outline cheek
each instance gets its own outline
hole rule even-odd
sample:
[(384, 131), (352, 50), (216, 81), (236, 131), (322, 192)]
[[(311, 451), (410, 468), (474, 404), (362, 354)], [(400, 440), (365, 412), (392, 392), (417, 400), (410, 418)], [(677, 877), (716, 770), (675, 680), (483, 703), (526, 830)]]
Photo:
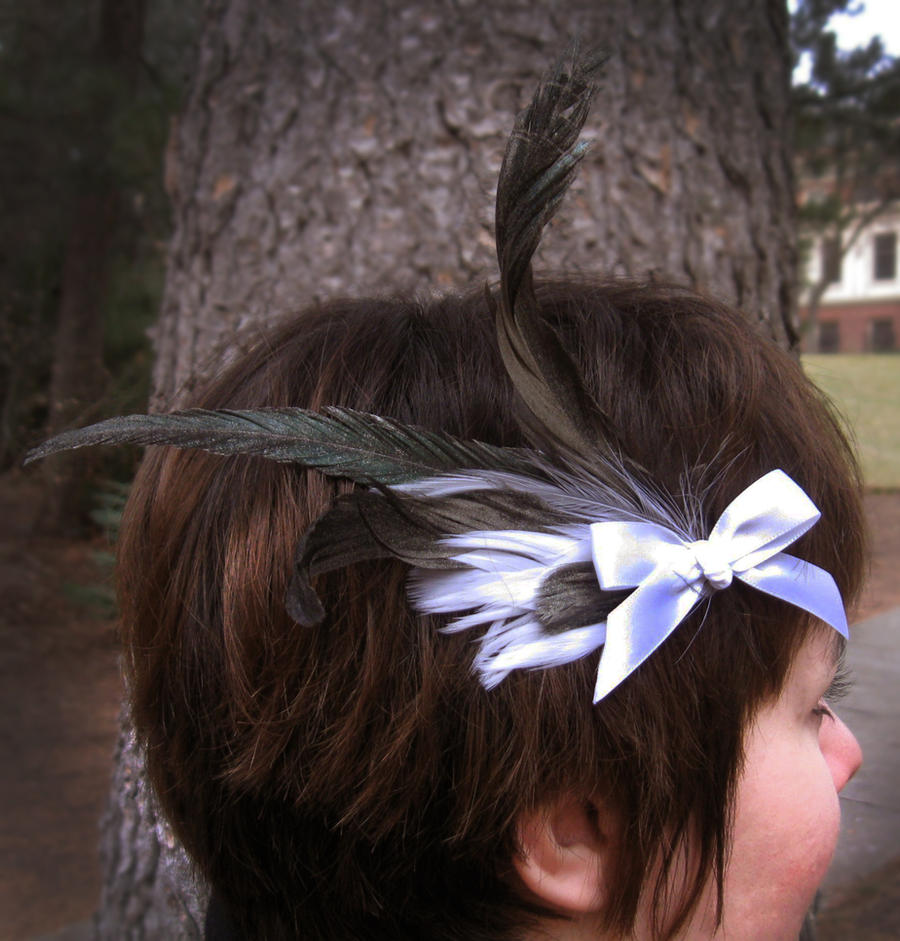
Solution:
[(732, 849), (725, 882), (725, 937), (774, 941), (795, 941), (806, 912), (828, 868), (836, 846), (841, 814), (831, 773), (814, 740), (807, 744), (769, 742), (747, 767), (737, 794)]
[[(742, 870), (742, 877), (751, 877), (758, 887), (752, 894), (762, 896), (764, 900), (778, 904), (786, 911), (792, 911), (801, 919), (810, 904), (829, 867), (837, 844), (840, 821), (840, 809), (836, 793), (832, 788), (809, 782), (814, 785), (805, 789), (799, 780), (794, 791), (768, 804), (769, 817), (754, 816), (752, 834), (745, 827), (740, 834), (736, 828), (734, 858)], [(739, 855), (742, 849), (747, 855), (746, 863), (741, 863)], [(762, 880), (768, 882), (769, 886), (761, 885)]]

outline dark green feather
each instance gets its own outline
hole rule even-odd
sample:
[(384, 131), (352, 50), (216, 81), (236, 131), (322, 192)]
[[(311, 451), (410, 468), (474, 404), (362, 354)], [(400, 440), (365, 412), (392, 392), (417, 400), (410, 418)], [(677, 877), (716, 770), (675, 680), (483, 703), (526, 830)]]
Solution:
[(605, 57), (597, 52), (583, 55), (571, 50), (542, 80), (529, 106), (516, 119), (499, 176), (495, 216), (498, 259), (501, 277), (500, 300), (496, 310), (499, 348), (513, 384), (530, 413), (522, 423), (528, 435), (541, 447), (566, 453), (575, 463), (589, 460), (594, 455), (608, 454), (616, 441), (615, 430), (582, 382), (577, 367), (551, 327), (542, 318), (532, 285), (531, 260), (544, 230), (572, 182), (588, 144), (577, 141), (598, 88), (598, 79)]
[(532, 475), (535, 467), (525, 451), (460, 440), (444, 433), (429, 432), (388, 419), (344, 408), (326, 407), (320, 413), (298, 408), (243, 410), (209, 410), (195, 409), (163, 414), (123, 416), (57, 435), (28, 453), (26, 463), (62, 451), (86, 446), (111, 444), (164, 445), (200, 449), (223, 455), (256, 455), (272, 460), (315, 468), (330, 476), (345, 477), (361, 483), (398, 484), (443, 472), (471, 468), (494, 468)]
[(608, 592), (600, 589), (595, 569), (591, 563), (578, 563), (560, 567), (548, 575), (542, 583), (538, 594), (536, 606), (539, 622), (548, 633), (557, 633), (606, 620), (610, 612), (630, 595), (630, 590)]

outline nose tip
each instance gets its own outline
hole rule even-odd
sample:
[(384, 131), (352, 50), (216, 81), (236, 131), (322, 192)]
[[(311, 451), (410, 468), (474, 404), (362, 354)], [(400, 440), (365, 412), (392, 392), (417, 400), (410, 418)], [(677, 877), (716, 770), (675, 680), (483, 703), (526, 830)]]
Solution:
[(835, 716), (832, 721), (825, 720), (821, 729), (821, 747), (832, 774), (836, 790), (840, 792), (858, 771), (861, 766), (863, 758), (861, 747), (850, 729), (839, 717)]

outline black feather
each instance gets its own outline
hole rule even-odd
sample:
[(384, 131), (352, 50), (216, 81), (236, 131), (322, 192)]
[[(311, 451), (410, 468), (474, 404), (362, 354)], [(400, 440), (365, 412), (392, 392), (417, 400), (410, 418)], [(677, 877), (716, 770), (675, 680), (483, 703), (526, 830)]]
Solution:
[(536, 609), (539, 622), (548, 633), (553, 634), (603, 621), (630, 594), (631, 590), (604, 592), (600, 588), (594, 568), (590, 562), (563, 566), (552, 572), (543, 580), (537, 598)]
[(495, 224), (501, 287), (496, 313), (499, 348), (514, 385), (529, 412), (523, 421), (523, 428), (538, 447), (563, 453), (576, 465), (590, 460), (592, 455), (608, 454), (617, 441), (617, 433), (583, 383), (573, 361), (550, 326), (542, 319), (532, 284), (531, 260), (544, 230), (573, 179), (588, 144), (577, 141), (598, 88), (598, 77), (606, 57), (596, 52), (581, 56), (573, 49), (543, 78), (529, 106), (518, 116), (507, 147), (498, 182)]
[(296, 549), (294, 567), (286, 598), (286, 608), (290, 616), (302, 626), (312, 626), (322, 622), (326, 611), (311, 584), (312, 577), (356, 563), (389, 557), (391, 553), (373, 537), (360, 512), (360, 502), (363, 497), (372, 496), (367, 490), (340, 497), (331, 509), (318, 518), (304, 533)]
[(529, 475), (535, 471), (526, 451), (461, 440), (446, 434), (426, 431), (385, 418), (344, 408), (326, 407), (320, 413), (294, 407), (238, 411), (193, 409), (166, 414), (134, 415), (110, 419), (88, 427), (61, 433), (29, 452), (25, 463), (62, 451), (86, 446), (111, 444), (164, 445), (200, 449), (223, 455), (255, 455), (279, 462), (295, 463), (363, 483), (396, 484), (440, 473), (468, 468), (497, 468)]

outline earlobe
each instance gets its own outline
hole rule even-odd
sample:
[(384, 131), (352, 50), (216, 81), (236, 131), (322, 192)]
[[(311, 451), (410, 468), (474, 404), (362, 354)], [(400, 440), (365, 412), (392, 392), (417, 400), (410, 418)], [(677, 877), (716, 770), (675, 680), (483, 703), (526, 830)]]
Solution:
[(567, 913), (584, 914), (601, 911), (606, 901), (605, 880), (610, 874), (612, 838), (610, 822), (595, 802), (566, 795), (548, 808), (539, 809), (524, 816), (519, 823), (520, 854), (513, 860), (516, 870), (525, 887), (543, 903)]

